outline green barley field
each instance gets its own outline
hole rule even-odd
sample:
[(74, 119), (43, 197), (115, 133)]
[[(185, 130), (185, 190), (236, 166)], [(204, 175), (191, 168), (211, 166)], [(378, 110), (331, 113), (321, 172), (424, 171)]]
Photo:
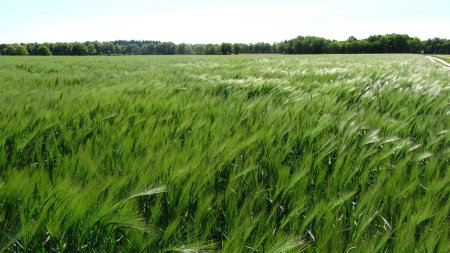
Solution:
[(444, 56), (440, 55), (442, 56), (438, 56), (436, 57), (446, 62), (450, 63), (450, 56), (448, 55)]
[(450, 252), (450, 72), (420, 55), (240, 55), (236, 56), (125, 56), (103, 57), (0, 57), (0, 252), (15, 252)]

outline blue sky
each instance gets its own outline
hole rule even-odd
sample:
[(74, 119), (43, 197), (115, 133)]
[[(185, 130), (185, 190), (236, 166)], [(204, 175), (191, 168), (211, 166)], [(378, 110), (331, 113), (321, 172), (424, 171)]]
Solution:
[(362, 38), (375, 34), (404, 33), (424, 39), (435, 37), (450, 38), (450, 0), (444, 0), (343, 0), (339, 1), (327, 0), (306, 0), (302, 1), (284, 0), (271, 1), (265, 0), (207, 0), (193, 0), (189, 1), (173, 0), (159, 1), (147, 0), (80, 0), (76, 1), (50, 0), (7, 0), (1, 3), (0, 28), (0, 43), (31, 42), (79, 41), (94, 40), (104, 41), (122, 39), (154, 40), (193, 43), (250, 42), (276, 42), (302, 35), (313, 35), (333, 39), (343, 40), (351, 36)]

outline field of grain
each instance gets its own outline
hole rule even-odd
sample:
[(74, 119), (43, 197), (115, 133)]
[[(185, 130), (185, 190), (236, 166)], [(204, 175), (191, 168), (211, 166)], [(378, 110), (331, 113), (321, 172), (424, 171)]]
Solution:
[(436, 57), (450, 64), (450, 55), (440, 55), (438, 56)]
[(332, 55), (298, 56), (241, 55), (235, 56), (27, 57), (0, 57), (0, 252), (126, 252), (386, 252), (450, 252), (450, 228), (450, 72), (418, 55)]

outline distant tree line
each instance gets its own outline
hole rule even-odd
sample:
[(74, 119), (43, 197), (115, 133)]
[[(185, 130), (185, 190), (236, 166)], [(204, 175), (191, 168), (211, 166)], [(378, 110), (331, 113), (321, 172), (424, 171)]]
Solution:
[(348, 39), (344, 41), (331, 40), (312, 36), (300, 36), (296, 38), (277, 43), (271, 44), (262, 42), (253, 44), (236, 43), (206, 44), (175, 44), (171, 42), (150, 41), (122, 40), (107, 42), (90, 41), (82, 43), (78, 42), (64, 43), (48, 43), (8, 44), (0, 44), (0, 53), (4, 55), (120, 55), (172, 55), (176, 54), (193, 55), (209, 55), (250, 54), (321, 54), (325, 53), (332, 54), (352, 54), (375, 53), (415, 53), (438, 54), (450, 54), (450, 39), (435, 38), (422, 41), (418, 38), (402, 34), (388, 34), (386, 35), (376, 35), (363, 39), (359, 40), (352, 36)]
[(365, 39), (359, 40), (352, 36), (345, 41), (328, 40), (320, 37), (306, 37), (300, 36), (294, 39), (275, 44), (277, 53), (300, 54), (319, 54), (323, 53), (336, 54), (352, 54), (375, 53), (415, 53), (438, 54), (450, 54), (450, 40), (446, 39), (436, 38), (430, 39), (423, 41), (416, 37), (409, 37), (408, 35), (396, 34), (389, 34), (385, 35), (379, 35), (371, 36)]

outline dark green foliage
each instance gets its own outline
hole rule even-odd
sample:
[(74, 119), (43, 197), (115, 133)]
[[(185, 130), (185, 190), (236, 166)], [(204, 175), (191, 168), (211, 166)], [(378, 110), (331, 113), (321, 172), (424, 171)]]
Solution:
[(6, 44), (0, 44), (0, 56), (2, 54), (3, 50), (4, 49), (9, 46)]
[(141, 54), (141, 49), (138, 45), (134, 44), (130, 44), (126, 46), (125, 47), (123, 52), (124, 54), (133, 55), (137, 55)]
[(170, 42), (164, 42), (156, 45), (156, 51), (158, 54), (165, 55), (171, 55), (176, 54), (176, 46), (174, 43)]
[(94, 45), (95, 44), (89, 43), (88, 46), (88, 55), (96, 55), (97, 53), (97, 51)]
[(423, 42), (416, 38), (409, 37), (408, 35), (396, 34), (389, 34), (385, 35), (381, 35), (371, 36), (367, 39), (359, 40), (352, 36), (347, 41), (332, 41), (317, 37), (306, 37), (300, 36), (292, 40), (286, 41), (278, 44), (276, 48), (278, 53), (301, 54), (342, 53), (354, 54), (359, 53), (420, 53), (423, 49), (427, 53), (437, 53), (448, 54), (450, 53), (449, 40), (445, 39), (434, 39)]
[(241, 52), (242, 54), (242, 46), (243, 45), (239, 44), (236, 43), (232, 45), (232, 53), (236, 55), (240, 54)]
[(88, 55), (89, 49), (88, 51), (88, 47), (85, 44), (81, 43), (71, 43), (69, 49), (69, 55), (80, 55), (78, 56)]
[(232, 44), (230, 43), (222, 43), (220, 47), (221, 54), (224, 55), (228, 55), (232, 53)]
[(16, 45), (9, 45), (5, 47), (2, 51), (3, 56), (4, 55), (17, 56), (23, 56), (28, 54), (26, 47), (23, 47), (25, 46), (14, 44)]
[(142, 46), (142, 51), (141, 49), (142, 54), (147, 55), (155, 55), (156, 53), (156, 45), (154, 44), (146, 44)]
[(216, 55), (221, 53), (219, 45), (211, 44), (206, 44), (204, 50), (206, 55)]
[(435, 38), (431, 39), (427, 39), (429, 40), (425, 41), (424, 46), (425, 53), (440, 54), (450, 54), (450, 40), (438, 38)]
[(176, 46), (176, 54), (184, 55), (188, 55), (193, 54), (193, 50), (191, 45), (190, 44), (182, 43)]
[(52, 43), (49, 45), (49, 49), (50, 49), (53, 55), (69, 55), (69, 52), (70, 44), (66, 43), (61, 43), (57, 42), (59, 43)]
[(47, 45), (39, 45), (37, 49), (37, 55), (47, 56), (51, 56), (52, 54)]
[[(416, 53), (439, 54), (450, 54), (450, 40), (437, 38), (421, 41), (417, 38), (401, 34), (389, 34), (385, 35), (376, 35), (360, 40), (352, 36), (347, 41), (337, 41), (311, 36), (300, 36), (294, 39), (272, 44), (262, 42), (253, 44), (236, 43), (234, 44), (227, 43), (217, 44), (194, 44), (194, 45), (183, 43), (177, 45), (171, 42), (147, 41), (138, 41), (134, 40), (128, 41), (99, 42), (71, 43), (55, 43), (45, 44), (53, 55), (118, 55), (122, 54), (133, 55), (170, 55), (174, 54), (187, 55), (193, 54), (200, 55), (205, 55), (254, 54), (270, 54), (274, 53), (283, 54), (351, 54), (378, 53)], [(26, 44), (29, 55), (43, 55), (38, 50), (40, 44)], [(4, 44), (0, 46), (0, 51), (9, 45)]]

